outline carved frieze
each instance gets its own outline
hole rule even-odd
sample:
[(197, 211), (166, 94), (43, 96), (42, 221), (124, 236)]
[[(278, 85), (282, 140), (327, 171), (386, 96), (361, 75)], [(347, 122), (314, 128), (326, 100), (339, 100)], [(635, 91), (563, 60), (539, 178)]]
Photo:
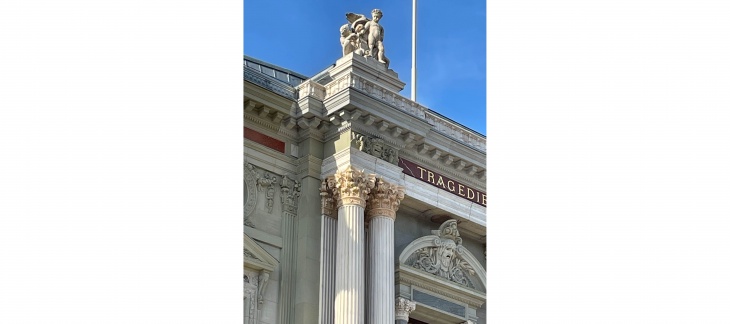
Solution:
[(462, 240), (459, 235), (456, 220), (448, 220), (441, 225), (438, 231), (433, 231), (436, 236), (430, 246), (421, 248), (417, 250), (406, 260), (405, 264), (451, 281), (463, 286), (471, 288), (475, 288), (473, 278), (476, 274), (472, 265), (463, 258), (464, 249), (461, 244)]
[(292, 179), (286, 176), (283, 176), (280, 184), (281, 190), (281, 200), (283, 207), (284, 212), (296, 215), (297, 209), (297, 202), (299, 195), (300, 197), (301, 186), (300, 182)]
[(367, 207), (365, 213), (366, 217), (366, 221), (375, 216), (386, 216), (395, 220), (397, 210), (398, 210), (400, 203), (404, 197), (404, 187), (389, 183), (381, 178), (378, 178), (373, 189), (370, 192), (367, 202)]
[(364, 170), (357, 170), (349, 166), (347, 168), (338, 172), (334, 176), (336, 190), (333, 190), (333, 195), (338, 207), (344, 205), (358, 205), (364, 208), (367, 196), (372, 188), (375, 186), (375, 175), (371, 174), (365, 174)]
[(369, 137), (364, 135), (352, 132), (351, 146), (392, 164), (398, 164), (398, 150), (390, 146), (386, 145), (382, 139), (373, 137)]

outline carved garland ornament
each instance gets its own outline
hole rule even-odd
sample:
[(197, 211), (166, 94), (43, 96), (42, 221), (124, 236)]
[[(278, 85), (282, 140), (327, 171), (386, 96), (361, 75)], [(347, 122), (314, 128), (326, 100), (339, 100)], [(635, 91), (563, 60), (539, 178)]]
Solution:
[(441, 225), (438, 231), (432, 231), (438, 236), (433, 243), (435, 246), (418, 249), (405, 263), (413, 267), (444, 278), (451, 281), (470, 288), (476, 288), (468, 275), (473, 277), (476, 273), (472, 266), (465, 260), (461, 257), (462, 249), (462, 240), (459, 235), (456, 220), (448, 220)]
[(370, 191), (375, 185), (375, 175), (369, 174), (365, 174), (364, 170), (357, 170), (349, 166), (345, 170), (339, 171), (334, 176), (336, 190), (333, 190), (333, 197), (337, 203), (337, 207), (345, 205), (358, 205), (362, 207), (365, 207), (366, 198)]
[(380, 178), (378, 178), (373, 189), (371, 190), (367, 200), (366, 221), (367, 221), (376, 216), (386, 216), (395, 220), (397, 210), (398, 210), (400, 203), (404, 197), (404, 187), (395, 185), (387, 182)]

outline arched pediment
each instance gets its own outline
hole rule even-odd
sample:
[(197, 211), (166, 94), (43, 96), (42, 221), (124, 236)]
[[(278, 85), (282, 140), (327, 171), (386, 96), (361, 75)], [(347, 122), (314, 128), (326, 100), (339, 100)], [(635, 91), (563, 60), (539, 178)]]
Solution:
[(415, 240), (408, 245), (399, 256), (399, 269), (410, 267), (454, 283), (462, 287), (482, 292), (486, 292), (486, 272), (476, 257), (461, 244), (462, 240), (459, 234), (456, 220), (448, 220), (442, 224), (438, 231), (432, 231), (433, 235), (424, 236)]

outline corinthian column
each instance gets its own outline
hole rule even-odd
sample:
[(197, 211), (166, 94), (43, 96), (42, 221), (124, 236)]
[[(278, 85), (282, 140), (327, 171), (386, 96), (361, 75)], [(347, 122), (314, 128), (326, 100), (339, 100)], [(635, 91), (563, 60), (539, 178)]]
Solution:
[(335, 179), (333, 175), (323, 180), (320, 189), (322, 214), (321, 237), (320, 287), (320, 297), (319, 324), (334, 324), (335, 281), (335, 261), (337, 230), (337, 217), (332, 190), (335, 189)]
[(368, 198), (366, 212), (366, 220), (369, 224), (368, 254), (370, 259), (368, 261), (368, 319), (370, 324), (391, 324), (394, 320), (394, 257), (394, 222), (399, 205), (404, 196), (404, 188), (387, 182), (380, 177), (377, 181)]
[(409, 314), (415, 309), (416, 305), (413, 301), (408, 300), (402, 297), (398, 297), (395, 302), (396, 324), (407, 324), (409, 318)]
[(364, 288), (364, 211), (367, 195), (374, 186), (375, 182), (375, 175), (367, 175), (362, 171), (356, 170), (349, 166), (345, 169), (335, 174), (335, 188), (333, 195), (338, 206), (337, 239), (336, 248), (335, 313), (335, 324), (363, 324), (365, 312)]

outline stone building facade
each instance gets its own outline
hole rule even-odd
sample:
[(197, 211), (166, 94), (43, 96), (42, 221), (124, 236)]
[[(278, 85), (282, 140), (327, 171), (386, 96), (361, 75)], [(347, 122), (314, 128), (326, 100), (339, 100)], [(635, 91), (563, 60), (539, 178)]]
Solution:
[(244, 241), (244, 297), (246, 323), (282, 324), (445, 323), (485, 323), (486, 299), (486, 137), (398, 94), (405, 85), (394, 72), (373, 57), (348, 53), (312, 78), (250, 57), (244, 57), (244, 175)]

